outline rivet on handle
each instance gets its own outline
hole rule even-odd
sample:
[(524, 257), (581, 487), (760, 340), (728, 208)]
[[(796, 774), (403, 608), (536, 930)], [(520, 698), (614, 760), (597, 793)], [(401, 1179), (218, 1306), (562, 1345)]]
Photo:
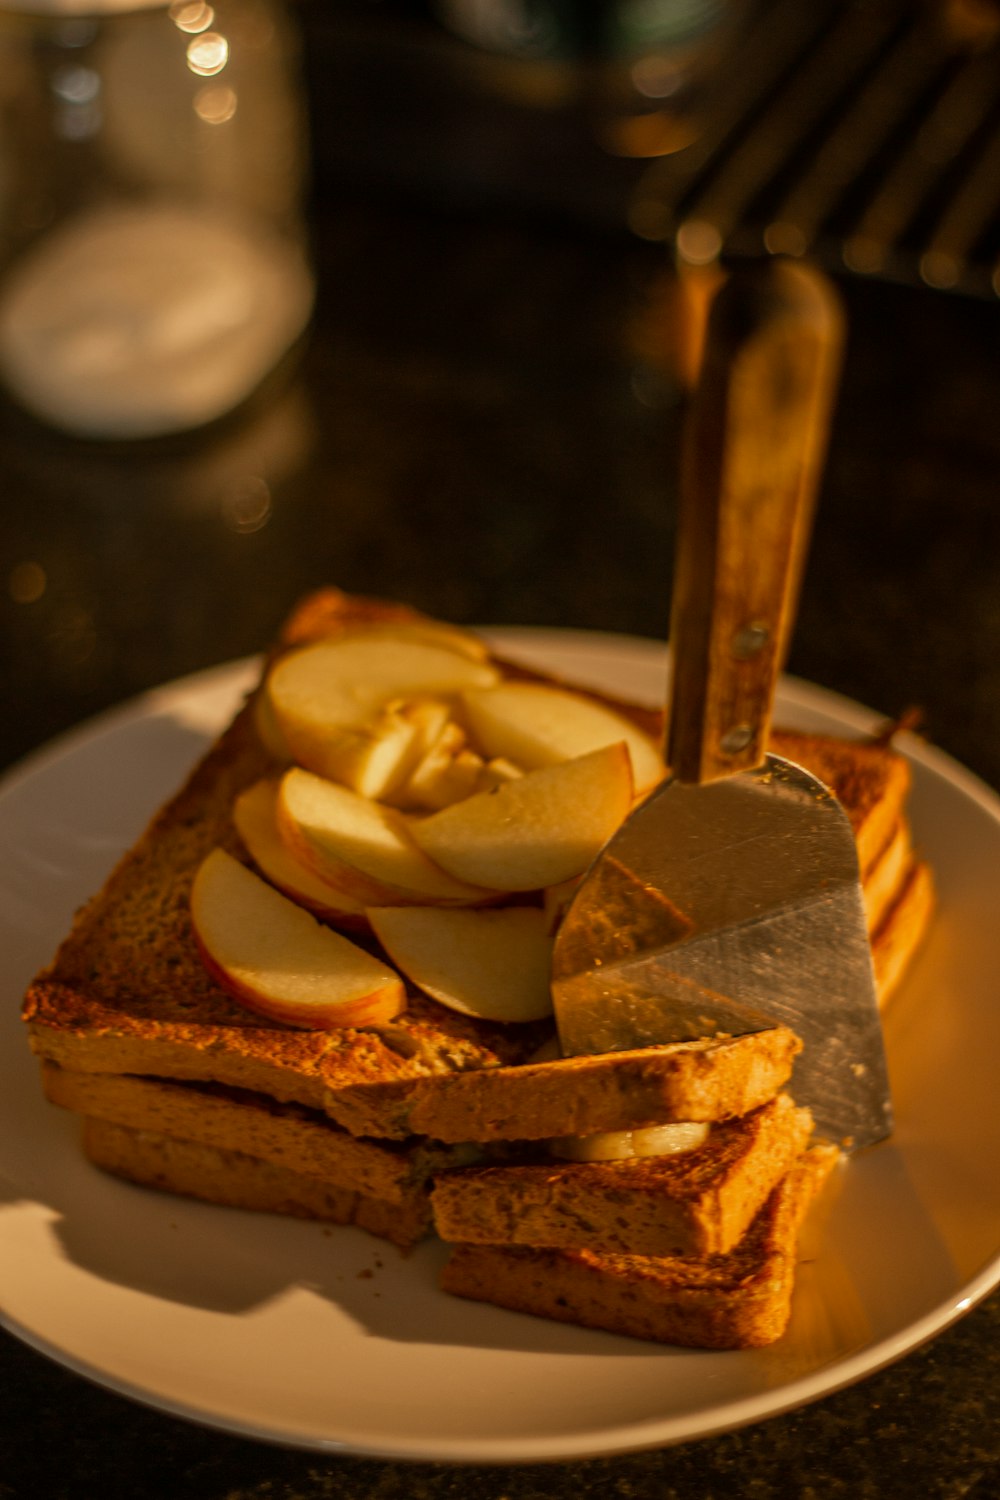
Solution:
[(770, 626), (766, 622), (754, 621), (744, 626), (734, 635), (731, 647), (732, 655), (739, 660), (747, 660), (758, 654), (769, 641), (771, 634)]
[(737, 724), (728, 730), (721, 738), (720, 747), (723, 753), (727, 755), (735, 755), (746, 749), (754, 735), (754, 727), (749, 724)]

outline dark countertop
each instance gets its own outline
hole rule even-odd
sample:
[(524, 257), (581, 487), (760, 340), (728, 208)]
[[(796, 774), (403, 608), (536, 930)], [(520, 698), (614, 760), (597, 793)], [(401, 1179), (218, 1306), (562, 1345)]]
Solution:
[[(402, 598), (456, 621), (556, 625), (664, 636), (668, 619), (677, 438), (683, 399), (681, 387), (647, 357), (673, 283), (658, 249), (564, 224), (377, 204), (353, 197), (318, 211), (321, 305), (297, 368), (252, 410), (195, 439), (114, 449), (45, 434), (10, 409), (0, 408), (0, 478), (5, 508), (1, 649), (16, 713), (0, 724), (0, 756), (5, 764), (86, 715), (161, 680), (261, 648), (297, 593), (322, 582)], [(1000, 441), (997, 425), (999, 305), (857, 281), (840, 283), (850, 323), (846, 362), (790, 669), (891, 715), (918, 704), (930, 737), (994, 785), (1000, 785), (1000, 667), (997, 663), (1000, 516), (994, 496)], [(45, 592), (22, 599), (10, 571), (31, 562), (45, 572)]]
[[(1, 412), (0, 642), (9, 708), (0, 721), (0, 765), (7, 765), (92, 713), (166, 679), (258, 650), (299, 592), (323, 582), (399, 597), (456, 621), (546, 624), (663, 635), (668, 611), (680, 389), (645, 357), (665, 272), (660, 252), (611, 231), (563, 219), (361, 196), (324, 194), (314, 209), (322, 293), (315, 327), (297, 367), (248, 414), (195, 441), (133, 450), (94, 449), (41, 433), (11, 410)], [(988, 1497), (1000, 1494), (1000, 1298), (994, 1295), (930, 1344), (853, 1388), (741, 1432), (660, 1452), (528, 1468), (416, 1466), (288, 1451), (189, 1425), (106, 1393), (0, 1334), (0, 1497), (186, 1496), (188, 1500), (418, 1500), (477, 1493), (484, 1500), (534, 1500), (541, 1496), (702, 1497)], [(843, 284), (851, 331), (848, 360), (790, 670), (894, 716), (916, 704), (931, 738), (995, 787), (1000, 785), (1000, 422), (1000, 306), (858, 281)]]

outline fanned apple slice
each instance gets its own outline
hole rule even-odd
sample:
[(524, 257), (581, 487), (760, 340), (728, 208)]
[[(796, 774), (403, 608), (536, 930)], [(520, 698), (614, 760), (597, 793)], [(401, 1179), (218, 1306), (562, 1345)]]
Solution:
[(382, 798), (403, 778), (416, 750), (417, 726), (393, 704), (374, 711), (371, 721), (362, 729), (331, 743), (329, 749), (304, 753), (297, 747), (293, 758), (318, 770), (323, 766), (330, 768), (320, 774), (336, 774), (336, 779), (368, 798)]
[(462, 910), (421, 907), (375, 908), (369, 912), (369, 922), (393, 963), (417, 986), (448, 1008), (487, 1020), (509, 1023), (540, 1020), (553, 1012), (549, 978), (552, 942), (543, 912), (539, 908), (512, 906), (498, 909)]
[(277, 803), (278, 833), (294, 853), (328, 884), (369, 906), (416, 904), (473, 906), (493, 899), (496, 893), (451, 875), (432, 862), (410, 836), (404, 815), (297, 766), (281, 777)]
[(268, 778), (257, 782), (236, 797), (233, 809), (234, 824), (247, 851), (265, 878), (294, 900), (321, 917), (363, 928), (367, 927), (364, 904), (341, 891), (336, 890), (318, 876), (290, 850), (279, 834), (277, 823), (278, 780)]
[(390, 702), (377, 710), (366, 728), (357, 732), (350, 742), (343, 740), (338, 753), (338, 780), (363, 796), (376, 800), (389, 799), (406, 780), (415, 764), (425, 755), (427, 748), (442, 734), (450, 719), (450, 708), (443, 699), (427, 696)]
[(536, 770), (468, 798), (424, 818), (412, 817), (408, 822), (413, 838), (433, 862), (456, 879), (502, 891), (532, 891), (557, 884), (584, 871), (631, 810), (633, 794), (630, 755), (621, 741), (556, 765)]
[(217, 847), (203, 860), (193, 883), (190, 908), (194, 933), (206, 967), (219, 984), (244, 1006), (265, 1016), (296, 1026), (325, 1030), (371, 1026), (389, 1021), (406, 1007), (405, 987), (399, 975), (384, 963), (318, 921), (222, 849)]
[(387, 799), (395, 806), (411, 811), (437, 811), (477, 792), (487, 790), (523, 774), (519, 767), (501, 757), (485, 762), (481, 756), (469, 747), (467, 735), (457, 722), (450, 720), (413, 767), (406, 779)]
[(652, 739), (620, 712), (583, 694), (542, 683), (507, 680), (492, 687), (471, 689), (463, 694), (462, 704), (474, 744), (488, 757), (505, 757), (528, 771), (574, 758), (622, 740), (628, 747), (632, 760), (635, 793), (640, 795), (662, 780), (666, 770), (660, 750)]
[(398, 806), (412, 809), (437, 810), (480, 789), (480, 775), (484, 768), (483, 758), (468, 749), (467, 738), (463, 729), (453, 720), (443, 725), (440, 732), (416, 763), (392, 800)]
[(447, 645), (448, 635), (385, 628), (313, 642), (278, 659), (266, 677), (267, 708), (282, 742), (298, 764), (370, 794), (372, 786), (363, 780), (372, 763), (373, 738), (380, 755), (384, 752), (390, 763), (390, 776), (396, 772), (394, 756), (404, 763), (411, 746), (414, 726), (391, 711), (385, 716), (387, 706), (420, 697), (454, 698), (467, 689), (490, 686), (499, 680), (498, 670), (488, 662)]

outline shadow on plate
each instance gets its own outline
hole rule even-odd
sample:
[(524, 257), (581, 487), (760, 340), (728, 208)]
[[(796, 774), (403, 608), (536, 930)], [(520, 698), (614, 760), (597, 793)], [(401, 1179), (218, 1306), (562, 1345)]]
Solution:
[[(524, 1316), (444, 1295), (437, 1284), (448, 1249), (434, 1240), (407, 1254), (361, 1231), (200, 1204), (110, 1179), (82, 1159), (61, 1129), (59, 1151), (73, 1154), (45, 1201), (56, 1217), (49, 1227), (61, 1254), (97, 1278), (176, 1303), (236, 1317), (302, 1291), (318, 1301), (315, 1317), (334, 1326), (343, 1317), (372, 1338), (398, 1343), (602, 1355), (654, 1350), (656, 1346)], [(954, 1263), (909, 1178), (903, 1154), (891, 1147), (839, 1173), (807, 1223), (800, 1247), (799, 1278), (790, 1329), (784, 1340), (752, 1357), (766, 1362), (774, 1382), (785, 1382), (894, 1335), (954, 1296), (961, 1283)], [(893, 1240), (905, 1253), (886, 1253), (878, 1204), (892, 1201)], [(870, 1219), (870, 1234), (858, 1229)]]

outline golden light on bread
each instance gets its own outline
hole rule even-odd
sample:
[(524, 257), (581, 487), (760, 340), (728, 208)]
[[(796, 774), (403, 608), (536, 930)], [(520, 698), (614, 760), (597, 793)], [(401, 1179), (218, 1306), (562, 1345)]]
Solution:
[[(296, 762), (294, 718), (281, 698), (258, 690), (82, 911), (53, 961), (29, 988), (23, 1013), (51, 1100), (84, 1120), (84, 1150), (94, 1163), (129, 1180), (214, 1202), (353, 1224), (407, 1246), (435, 1229), (431, 1193), (440, 1206), (438, 1232), (459, 1238), (475, 1183), (484, 1234), (514, 1233), (499, 1207), (514, 1183), (526, 1204), (539, 1171), (557, 1181), (566, 1199), (545, 1209), (544, 1244), (458, 1243), (444, 1285), (459, 1295), (647, 1338), (731, 1348), (777, 1338), (788, 1320), (799, 1219), (837, 1154), (806, 1147), (803, 1113), (784, 1098), (799, 1043), (785, 1028), (598, 1057), (534, 1060), (554, 1050), (551, 1017), (514, 1021), (461, 1006), (468, 980), (442, 1005), (428, 959), (393, 962), (390, 928), (377, 943), (378, 907), (408, 906), (420, 892), (382, 867), (359, 884), (342, 842), (319, 858), (290, 828), (306, 825), (301, 802), (286, 796), (283, 833), (277, 786), (298, 790), (319, 773)], [(620, 744), (582, 745), (577, 725), (628, 721), (644, 746), (659, 743), (658, 715), (587, 692), (601, 713), (569, 714), (570, 738), (553, 765), (518, 764), (513, 737), (477, 741), (471, 707), (508, 683), (538, 683), (550, 708), (568, 687), (493, 658), (472, 634), (427, 622), (405, 608), (327, 590), (297, 608), (268, 662), (357, 632), (396, 642), (407, 633), (406, 660), (444, 660), (448, 677), (386, 682), (391, 723), (418, 724), (406, 753), (355, 758), (387, 792), (383, 801), (338, 783), (323, 805), (365, 803), (364, 814), (432, 866), (439, 900), (413, 906), (432, 922), (482, 918), (493, 927), (531, 923), (547, 940), (572, 885), (573, 870), (553, 867), (502, 887), (475, 847), (489, 842), (491, 819), (477, 825), (476, 798), (530, 809), (532, 777), (577, 776), (563, 767), (596, 756), (598, 821), (624, 817), (635, 757)], [(385, 966), (404, 991), (405, 1008), (335, 1030), (305, 1029), (247, 1010), (203, 960), (190, 910), (196, 874), (215, 849)], [(896, 994), (933, 911), (933, 884), (908, 827), (908, 763), (888, 744), (780, 731), (774, 748), (825, 779), (848, 811), (858, 846), (880, 994)], [(580, 1162), (554, 1159), (549, 1141), (701, 1122), (709, 1131), (685, 1156)], [(700, 1156), (715, 1183), (678, 1238), (676, 1184)], [(627, 1183), (636, 1237), (656, 1255), (607, 1241), (610, 1197)], [(404, 790), (420, 765), (433, 771), (422, 805)], [(738, 1190), (722, 1187), (725, 1140), (743, 1141), (731, 1163)], [(518, 689), (504, 723), (516, 726), (527, 694)], [(592, 1245), (580, 1244), (580, 1202), (594, 1231)], [(500, 870), (513, 851), (500, 839)]]

